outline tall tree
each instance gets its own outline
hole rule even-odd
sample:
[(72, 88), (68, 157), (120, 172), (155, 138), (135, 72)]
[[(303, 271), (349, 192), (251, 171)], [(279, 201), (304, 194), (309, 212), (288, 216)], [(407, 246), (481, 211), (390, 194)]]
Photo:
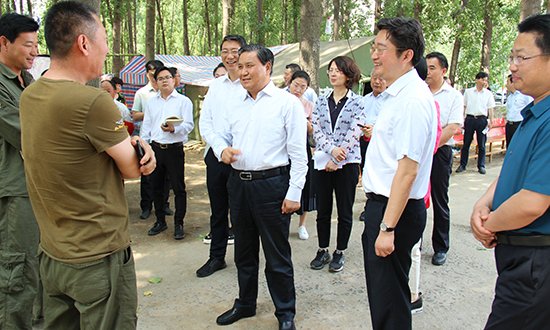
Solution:
[(31, 0), (27, 0), (27, 4), (28, 12), (30, 17), (33, 17), (33, 9), (32, 2)]
[(321, 13), (322, 13), (321, 0), (301, 0), (300, 46), (299, 63), (303, 70), (309, 74), (311, 78), (310, 86), (318, 92), (319, 88), (319, 75), (320, 35)]
[(145, 39), (146, 61), (150, 61), (155, 59), (155, 0), (147, 0), (146, 5), (146, 18), (145, 35), (146, 33)]
[(160, 27), (161, 29), (162, 43), (164, 51), (164, 52), (162, 53), (167, 54), (166, 36), (165, 34), (164, 21), (162, 17), (162, 12), (159, 0), (156, 0), (157, 7), (158, 11)]
[(340, 20), (340, 0), (333, 0), (333, 40), (339, 40)]
[(183, 48), (184, 55), (190, 55), (189, 35), (188, 30), (188, 15), (187, 4), (187, 0), (183, 0), (182, 2), (183, 20), (183, 44), (184, 50)]
[(373, 33), (375, 36), (378, 32), (378, 28), (376, 26), (376, 22), (377, 24), (380, 19), (382, 14), (382, 6), (383, 0), (375, 0), (374, 3), (374, 18)]
[(484, 30), (482, 46), (481, 55), (481, 61), (480, 70), (489, 73), (490, 71), (491, 46), (492, 41), (493, 25), (492, 15), (493, 7), (491, 0), (485, 0), (484, 25)]
[(263, 24), (264, 24), (264, 20), (263, 5), (264, 0), (256, 0), (257, 22), (257, 43), (261, 45), (265, 45), (265, 30)]
[(119, 76), (120, 71), (123, 66), (123, 62), (121, 56), (121, 45), (122, 23), (122, 11), (121, 2), (118, 0), (112, 0), (113, 21), (112, 19), (113, 37), (113, 43), (112, 50), (114, 54), (113, 61), (113, 66), (112, 70), (115, 76)]
[(222, 5), (223, 3), (223, 28), (222, 26), (223, 32), (222, 31), (223, 36), (225, 36), (229, 34), (231, 29), (230, 28), (230, 17), (232, 13), (231, 3), (230, 0), (223, 0)]
[(415, 0), (414, 5), (414, 18), (418, 20), (419, 21), (421, 21), (421, 16), (423, 8), (423, 4), (422, 0)]
[(520, 22), (531, 15), (540, 13), (541, 7), (541, 1), (539, 0), (521, 0)]
[(454, 19), (453, 19), (458, 26), (458, 32), (455, 38), (452, 54), (451, 62), (449, 70), (449, 77), (452, 83), (454, 84), (456, 77), (457, 67), (460, 50), (461, 46), (463, 29), (464, 29), (463, 20), (464, 13), (469, 5), (469, 0), (462, 0), (462, 4), (460, 8), (454, 14)]
[(207, 31), (207, 32), (208, 52), (211, 53), (212, 49), (212, 40), (211, 35), (210, 20), (209, 15), (208, 0), (204, 0), (205, 12), (205, 23)]

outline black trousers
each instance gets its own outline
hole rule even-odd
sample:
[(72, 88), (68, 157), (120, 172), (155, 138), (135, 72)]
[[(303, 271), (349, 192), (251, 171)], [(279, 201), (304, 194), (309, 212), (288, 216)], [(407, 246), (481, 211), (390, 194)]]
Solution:
[(221, 260), (225, 259), (229, 229), (228, 222), (229, 204), (227, 188), (227, 183), (231, 170), (231, 166), (218, 161), (211, 148), (210, 148), (205, 158), (205, 162), (207, 166), (207, 186), (210, 202), (211, 213), (210, 220), (210, 234), (212, 239), (210, 246), (210, 258), (215, 258)]
[(488, 121), (486, 117), (481, 117), (477, 118), (470, 116), (466, 116), (464, 123), (464, 145), (461, 152), (461, 157), (460, 166), (466, 167), (468, 162), (469, 152), (470, 147), (473, 137), (474, 131), (476, 134), (479, 151), (478, 158), (478, 167), (485, 167), (485, 147), (487, 136), (483, 134), (483, 130), (487, 127)]
[(369, 198), (366, 203), (365, 210), (365, 227), (362, 238), (367, 288), (372, 323), (375, 330), (385, 329), (390, 330), (404, 330), (411, 329), (410, 290), (408, 283), (408, 279), (411, 263), (411, 249), (421, 238), (426, 222), (426, 208), (423, 200), (409, 200), (395, 229), (395, 238), (394, 243), (395, 249), (392, 254), (384, 258), (376, 255), (374, 245), (380, 231), (379, 227), (383, 218), (388, 200), (381, 196), (375, 200), (368, 194)]
[(360, 165), (360, 172), (363, 173), (365, 161), (366, 152), (370, 141), (366, 141), (362, 135), (360, 138), (361, 162)]
[[(150, 176), (141, 175), (140, 188), (141, 199), (140, 206), (143, 211), (148, 210), (152, 210), (154, 197), (153, 191), (153, 187), (151, 181)], [(169, 177), (166, 177), (165, 180), (164, 195), (165, 193), (165, 207), (168, 208), (169, 204), (168, 200), (170, 192), (170, 181)]]
[(550, 313), (548, 313), (548, 297), (550, 297), (550, 247), (523, 247), (498, 244), (495, 249), (495, 256), (498, 275), (495, 291), (495, 296), (492, 307), (485, 329), (514, 330), (520, 329), (527, 330), (546, 329), (550, 329)]
[(353, 208), (358, 180), (359, 172), (359, 164), (354, 163), (345, 165), (340, 169), (334, 172), (331, 172), (315, 170), (315, 178), (317, 186), (317, 229), (319, 245), (320, 248), (328, 248), (330, 243), (331, 223), (331, 219), (333, 207), (333, 191), (336, 199), (338, 217), (337, 234), (337, 250), (343, 250), (347, 249), (352, 227), (353, 217)]
[(165, 213), (164, 209), (165, 201), (164, 189), (165, 189), (166, 176), (168, 175), (175, 195), (175, 204), (174, 224), (183, 224), (183, 220), (186, 212), (186, 193), (184, 179), (184, 168), (185, 156), (182, 146), (174, 147), (163, 149), (153, 144), (152, 146), (157, 162), (156, 168), (150, 177), (153, 188), (155, 211), (157, 222), (165, 223)]
[(519, 122), (507, 122), (506, 125), (506, 132), (505, 130), (506, 138), (506, 147), (508, 148), (511, 142), (513, 136), (515, 132), (519, 126), (521, 122), (522, 121), (517, 121)]
[(260, 247), (260, 238), (266, 261), (265, 274), (269, 290), (276, 309), (275, 315), (280, 322), (293, 320), (295, 313), (295, 292), (293, 266), (291, 258), (291, 248), (288, 240), (291, 214), (282, 214), (281, 207), (289, 186), (289, 172), (281, 175), (265, 179), (246, 181), (241, 180), (238, 176), (231, 174), (228, 183), (229, 202), (231, 219), (235, 236), (235, 261), (238, 271), (239, 297), (235, 302), (235, 307), (250, 309), (255, 309), (258, 291), (259, 254)]
[(431, 193), (434, 218), (434, 223), (432, 237), (432, 244), (435, 253), (440, 252), (446, 253), (449, 249), (450, 214), (448, 193), (450, 176), (452, 171), (452, 165), (453, 161), (452, 154), (452, 147), (445, 145), (438, 149), (433, 158), (433, 162), (430, 180), (431, 180)]

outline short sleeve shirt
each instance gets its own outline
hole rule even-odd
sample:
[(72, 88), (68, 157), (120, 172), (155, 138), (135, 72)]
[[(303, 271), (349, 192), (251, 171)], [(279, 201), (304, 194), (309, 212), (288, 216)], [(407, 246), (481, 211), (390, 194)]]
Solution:
[(100, 89), (65, 80), (53, 80), (42, 77), (26, 89), (22, 95), (20, 105), (22, 136), (22, 145), (29, 195), (41, 233), (40, 247), (47, 255), (56, 260), (71, 263), (81, 263), (95, 260), (124, 249), (130, 244), (128, 211), (121, 174), (115, 162), (105, 151), (129, 137), (117, 107), (108, 93)]
[[(523, 121), (516, 131), (506, 154), (493, 198), (493, 209), (495, 210), (513, 195), (524, 189), (546, 195), (550, 195), (550, 154), (549, 150), (550, 146), (550, 97), (547, 97), (535, 105), (531, 103), (522, 111)], [(530, 224), (522, 228), (512, 231), (524, 234), (541, 234), (550, 235), (550, 209)]]
[(495, 107), (495, 103), (494, 98), (491, 92), (484, 88), (479, 92), (475, 86), (466, 90), (464, 96), (465, 114), (475, 116), (488, 116), (488, 109)]

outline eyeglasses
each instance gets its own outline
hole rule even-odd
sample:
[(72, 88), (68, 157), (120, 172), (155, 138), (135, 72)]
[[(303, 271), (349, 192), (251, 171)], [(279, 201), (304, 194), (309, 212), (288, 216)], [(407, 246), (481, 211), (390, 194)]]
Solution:
[(540, 56), (550, 55), (550, 53), (542, 53), (540, 54), (528, 56), (518, 56), (510, 55), (509, 58), (509, 64), (521, 65), (522, 64), (524, 60), (526, 60)]
[(336, 74), (338, 74), (343, 73), (343, 72), (337, 69), (334, 70), (330, 69), (328, 71), (327, 69), (327, 74), (329, 75), (333, 73)]
[(298, 91), (302, 91), (306, 90), (308, 86), (306, 85), (301, 85), (295, 82), (293, 82), (292, 81), (291, 86)]
[(222, 55), (227, 55), (229, 54), (234, 55), (238, 55), (239, 49), (230, 49), (232, 50), (223, 49), (221, 52)]
[(370, 53), (373, 54), (375, 51), (378, 55), (382, 55), (384, 52), (384, 51), (392, 49), (401, 50), (405, 49), (403, 48), (392, 47), (386, 48), (381, 48), (374, 45), (372, 45), (370, 49)]
[(169, 81), (167, 80), (172, 79), (174, 78), (171, 76), (166, 76), (162, 77), (158, 77), (157, 80), (156, 78), (157, 82)]

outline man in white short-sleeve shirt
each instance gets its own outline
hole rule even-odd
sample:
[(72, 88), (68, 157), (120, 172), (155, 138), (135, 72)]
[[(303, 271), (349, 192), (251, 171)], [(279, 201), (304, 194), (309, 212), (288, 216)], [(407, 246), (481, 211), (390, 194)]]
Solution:
[(448, 62), (446, 57), (442, 53), (436, 52), (432, 52), (426, 56), (428, 68), (428, 73), (426, 81), (434, 97), (440, 108), (440, 121), (442, 129), (440, 142), (437, 151), (434, 155), (430, 179), (431, 179), (431, 192), (434, 223), (432, 238), (432, 242), (434, 253), (432, 260), (432, 264), (437, 265), (443, 265), (446, 260), (446, 254), (449, 248), (450, 210), (448, 205), (449, 199), (448, 194), (449, 182), (452, 169), (453, 157), (452, 148), (454, 144), (453, 136), (457, 130), (462, 125), (463, 119), (463, 108), (464, 106), (462, 94), (445, 82), (444, 77), (448, 69)]
[(492, 92), (487, 89), (489, 75), (484, 72), (479, 72), (475, 78), (476, 86), (466, 90), (464, 96), (465, 115), (464, 126), (464, 144), (461, 153), (461, 158), (460, 165), (455, 172), (459, 173), (465, 171), (469, 157), (469, 151), (474, 132), (476, 133), (477, 141), (479, 150), (478, 159), (478, 172), (481, 174), (486, 174), (485, 165), (485, 147), (488, 130), (492, 129), (492, 124), (494, 116), (493, 111), (495, 104), (494, 98)]
[(411, 265), (411, 249), (421, 238), (426, 222), (426, 209), (423, 198), (427, 193), (437, 131), (437, 114), (433, 97), (427, 85), (422, 81), (414, 67), (421, 59), (425, 46), (420, 23), (414, 19), (399, 17), (381, 19), (377, 25), (379, 32), (371, 48), (371, 57), (374, 63), (374, 72), (386, 80), (388, 87), (384, 92), (381, 107), (366, 154), (365, 169), (362, 184), (368, 198), (365, 208), (365, 229), (362, 236), (367, 287), (373, 329), (411, 329), (410, 291), (408, 284), (408, 275)]
[(506, 127), (506, 147), (508, 148), (513, 136), (523, 119), (521, 112), (527, 105), (533, 101), (532, 97), (528, 95), (525, 95), (515, 88), (512, 79), (511, 73), (506, 80), (506, 84), (507, 90), (511, 93), (508, 97), (506, 101), (507, 118)]

